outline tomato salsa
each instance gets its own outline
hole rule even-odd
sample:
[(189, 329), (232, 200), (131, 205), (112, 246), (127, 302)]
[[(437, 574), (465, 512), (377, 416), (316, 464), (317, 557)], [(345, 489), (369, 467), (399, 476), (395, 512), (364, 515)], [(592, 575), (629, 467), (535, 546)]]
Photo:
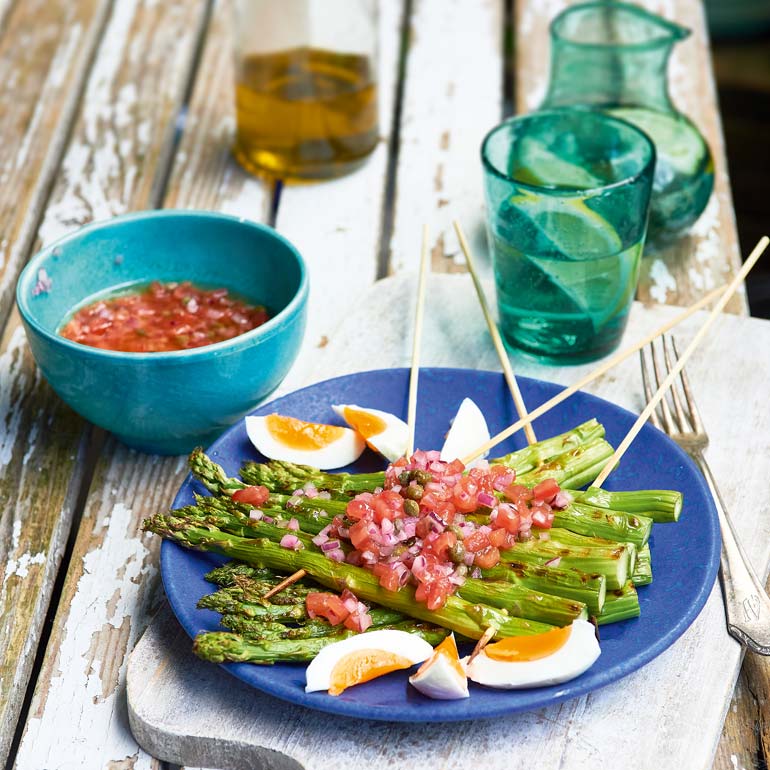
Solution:
[(77, 311), (59, 332), (63, 337), (82, 344), (109, 350), (128, 352), (167, 352), (200, 347), (230, 339), (259, 326), (268, 320), (268, 313), (263, 306), (250, 305), (230, 295), (226, 289), (205, 290), (186, 281), (177, 283), (154, 282), (141, 290), (97, 301)]

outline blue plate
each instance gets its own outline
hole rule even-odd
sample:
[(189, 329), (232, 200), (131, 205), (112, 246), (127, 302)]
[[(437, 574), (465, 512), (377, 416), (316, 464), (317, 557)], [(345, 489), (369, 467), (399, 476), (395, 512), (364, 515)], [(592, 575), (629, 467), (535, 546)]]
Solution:
[[(608, 489), (626, 490), (650, 488), (678, 489), (684, 493), (684, 508), (678, 524), (655, 525), (651, 541), (655, 582), (639, 590), (642, 617), (601, 627), (601, 656), (588, 672), (565, 684), (517, 691), (494, 690), (471, 684), (471, 698), (452, 701), (437, 701), (426, 698), (410, 687), (403, 671), (349, 689), (336, 698), (323, 693), (305, 693), (304, 664), (280, 664), (266, 667), (249, 664), (226, 664), (225, 670), (260, 690), (293, 703), (331, 713), (367, 719), (414, 722), (456, 721), (486, 718), (543, 707), (596, 690), (640, 668), (666, 649), (688, 628), (706, 602), (718, 571), (720, 540), (716, 512), (704, 481), (689, 458), (662, 431), (645, 426), (606, 485)], [(438, 448), (463, 396), (472, 398), (484, 412), (493, 435), (514, 422), (517, 418), (502, 374), (473, 370), (428, 368), (420, 372), (416, 446)], [(279, 399), (257, 410), (255, 414), (280, 413), (312, 421), (339, 422), (331, 408), (332, 403), (358, 403), (406, 417), (409, 372), (405, 368), (358, 373), (322, 382)], [(162, 576), (171, 607), (191, 637), (202, 631), (220, 630), (218, 612), (196, 609), (197, 600), (214, 589), (203, 577), (206, 572), (225, 561), (215, 555), (187, 550), (166, 540), (161, 553)], [(558, 434), (594, 416), (605, 426), (608, 440), (616, 446), (636, 419), (634, 414), (599, 398), (579, 392), (534, 422), (538, 437)], [(208, 453), (233, 476), (245, 460), (262, 459), (249, 442), (242, 421), (213, 444)], [(556, 384), (522, 377), (518, 379), (527, 405), (541, 404), (562, 389)], [(188, 476), (174, 501), (174, 508), (189, 504), (200, 487)], [(362, 471), (383, 468), (383, 460), (368, 450), (351, 469)], [(525, 445), (520, 432), (494, 451), (498, 456)]]

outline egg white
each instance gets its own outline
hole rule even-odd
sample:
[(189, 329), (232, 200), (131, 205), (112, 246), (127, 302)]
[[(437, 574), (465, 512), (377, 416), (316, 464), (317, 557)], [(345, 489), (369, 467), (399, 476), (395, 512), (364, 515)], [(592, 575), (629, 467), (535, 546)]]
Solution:
[(409, 677), (410, 683), (422, 694), (434, 699), (449, 700), (469, 697), (468, 683), (467, 678), (459, 673), (444, 654), (436, 654), (433, 660), (425, 664), (426, 668)]
[(489, 687), (505, 689), (516, 689), (554, 685), (571, 680), (588, 670), (600, 655), (600, 647), (596, 638), (594, 626), (588, 621), (579, 619), (573, 621), (570, 635), (564, 645), (552, 654), (537, 660), (506, 662), (492, 659), (483, 651), (471, 662), (466, 665), (466, 672), (472, 681)]
[(270, 459), (309, 465), (325, 470), (343, 467), (355, 461), (362, 453), (365, 447), (364, 439), (356, 432), (348, 428), (340, 428), (342, 435), (327, 445), (318, 449), (306, 450), (290, 447), (276, 439), (267, 426), (266, 417), (248, 416), (244, 420), (249, 439), (259, 452)]
[(345, 409), (348, 408), (371, 415), (380, 419), (384, 422), (386, 427), (380, 432), (370, 436), (364, 436), (366, 443), (373, 449), (381, 454), (392, 463), (404, 455), (407, 447), (409, 430), (405, 422), (393, 414), (372, 408), (359, 406), (354, 404), (340, 404), (331, 406), (342, 419), (346, 420)]
[[(485, 419), (480, 409), (471, 398), (464, 398), (452, 422), (441, 451), (440, 457), (442, 461), (449, 461), (463, 457), (475, 450), (490, 439), (490, 433)], [(470, 467), (475, 463), (470, 463)]]
[(433, 647), (419, 636), (403, 631), (387, 629), (365, 632), (331, 644), (321, 650), (306, 668), (306, 692), (329, 690), (332, 671), (341, 658), (353, 652), (368, 649), (374, 649), (398, 655), (409, 660), (412, 664), (421, 663), (433, 654)]

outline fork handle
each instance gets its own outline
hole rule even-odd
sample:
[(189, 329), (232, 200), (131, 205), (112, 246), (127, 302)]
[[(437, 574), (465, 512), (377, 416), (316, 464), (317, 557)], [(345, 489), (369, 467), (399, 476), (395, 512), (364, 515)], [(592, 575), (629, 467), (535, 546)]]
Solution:
[(720, 522), (722, 539), (721, 562), (721, 576), (728, 630), (736, 638), (756, 653), (770, 656), (770, 600), (740, 544), (710, 468), (701, 452), (694, 452), (693, 457), (703, 474), (712, 494)]

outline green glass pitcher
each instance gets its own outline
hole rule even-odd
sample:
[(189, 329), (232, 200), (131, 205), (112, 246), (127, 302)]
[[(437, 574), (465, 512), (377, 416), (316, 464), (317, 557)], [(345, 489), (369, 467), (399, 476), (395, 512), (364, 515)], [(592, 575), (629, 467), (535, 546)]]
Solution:
[(705, 208), (713, 188), (713, 161), (707, 144), (695, 125), (673, 106), (667, 87), (667, 63), (674, 45), (689, 35), (689, 30), (631, 4), (604, 0), (572, 6), (557, 16), (551, 23), (551, 70), (549, 88), (541, 109), (573, 105), (592, 106), (633, 123), (649, 135), (656, 145), (657, 158), (650, 209), (648, 239), (661, 239), (679, 232), (695, 222)]

